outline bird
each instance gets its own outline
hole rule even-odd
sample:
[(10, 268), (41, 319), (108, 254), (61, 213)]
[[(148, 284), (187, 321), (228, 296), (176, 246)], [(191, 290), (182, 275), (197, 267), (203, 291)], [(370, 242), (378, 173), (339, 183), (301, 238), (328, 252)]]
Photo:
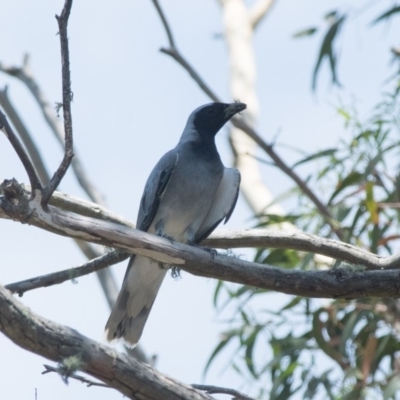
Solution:
[[(239, 192), (240, 174), (237, 169), (224, 167), (215, 144), (215, 137), (218, 132), (233, 116), (246, 108), (246, 104), (236, 101), (232, 103), (215, 102), (200, 106), (191, 113), (176, 147), (166, 153), (158, 162), (148, 177), (141, 200), (136, 225), (136, 229), (168, 238), (187, 244), (196, 245), (208, 237), (222, 220), (228, 221), (235, 207)], [(105, 327), (106, 340), (122, 339), (128, 346), (134, 347), (141, 337), (146, 322), (167, 270), (155, 261), (140, 255), (131, 255), (120, 291)]]

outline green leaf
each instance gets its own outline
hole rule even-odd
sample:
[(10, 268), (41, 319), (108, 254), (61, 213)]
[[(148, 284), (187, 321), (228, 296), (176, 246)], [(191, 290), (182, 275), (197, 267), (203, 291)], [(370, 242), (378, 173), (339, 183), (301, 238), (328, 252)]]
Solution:
[(299, 263), (300, 259), (297, 251), (289, 249), (272, 249), (266, 257), (261, 261), (266, 264), (283, 267), (284, 268), (293, 268)]
[(324, 309), (320, 309), (314, 313), (313, 321), (312, 326), (313, 324), (313, 335), (320, 349), (327, 355), (335, 361), (342, 367), (347, 363), (344, 357), (332, 347), (330, 343), (326, 341), (322, 332), (324, 328), (324, 323), (322, 323), (320, 319), (320, 315), (326, 311)]
[(366, 197), (365, 204), (368, 211), (370, 215), (370, 221), (374, 224), (378, 224), (379, 222), (378, 206), (374, 199), (373, 189), (374, 187), (374, 183), (372, 182), (367, 182), (366, 187)]
[(331, 205), (332, 202), (336, 197), (339, 194), (345, 189), (351, 186), (358, 184), (363, 180), (364, 176), (364, 175), (356, 171), (352, 171), (341, 181), (337, 184), (337, 188), (336, 189), (331, 196), (331, 197), (328, 202), (328, 205)]
[(303, 398), (306, 399), (314, 399), (317, 391), (318, 386), (321, 382), (319, 378), (314, 377), (310, 379), (307, 386), (307, 389), (304, 394)]
[(340, 86), (337, 78), (336, 71), (336, 57), (334, 51), (333, 45), (336, 38), (345, 20), (346, 16), (344, 13), (339, 19), (336, 12), (333, 12), (328, 15), (328, 19), (333, 21), (330, 26), (323, 40), (314, 70), (312, 84), (312, 88), (315, 92), (317, 78), (321, 64), (324, 58), (328, 60), (331, 68), (332, 82), (335, 84)]
[(334, 155), (337, 151), (337, 149), (335, 148), (330, 148), (313, 154), (295, 163), (292, 167), (293, 168), (297, 167), (297, 166), (308, 162), (322, 157), (325, 157)]
[(383, 399), (385, 400), (394, 399), (397, 392), (398, 393), (400, 389), (400, 377), (399, 375), (395, 375), (390, 379), (383, 392)]
[(391, 17), (395, 14), (400, 12), (400, 6), (394, 6), (394, 7), (390, 9), (381, 15), (373, 21), (372, 21), (371, 25), (373, 25), (375, 24)]
[(251, 334), (248, 338), (245, 343), (246, 344), (245, 357), (245, 361), (248, 369), (254, 378), (258, 378), (258, 374), (256, 372), (254, 368), (253, 355), (253, 351), (256, 341), (258, 335), (263, 328), (262, 324), (258, 326), (256, 326)]
[(216, 347), (208, 360), (203, 372), (203, 377), (205, 377), (210, 366), (215, 357), (221, 352), (230, 341), (233, 338), (237, 336), (232, 332), (229, 333), (225, 334), (223, 338), (220, 342)]
[(319, 28), (315, 27), (311, 27), (309, 28), (303, 29), (297, 32), (292, 35), (292, 38), (302, 38), (311, 36), (317, 32)]
[(303, 297), (297, 296), (296, 296), (283, 307), (280, 310), (280, 312), (282, 312), (284, 311), (292, 308), (299, 304), (303, 299)]
[(218, 298), (220, 294), (221, 290), (222, 289), (224, 285), (224, 281), (220, 280), (219, 280), (215, 289), (213, 299), (213, 304), (215, 308), (217, 308), (218, 302)]

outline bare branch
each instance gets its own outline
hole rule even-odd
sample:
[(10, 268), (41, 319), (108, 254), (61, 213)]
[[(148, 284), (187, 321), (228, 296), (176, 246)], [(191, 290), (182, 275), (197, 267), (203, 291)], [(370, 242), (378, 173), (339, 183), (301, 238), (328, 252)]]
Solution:
[(221, 102), (220, 98), (214, 93), (195, 70), (177, 50), (175, 47), (174, 49), (168, 48), (161, 48), (160, 51), (170, 56), (176, 60), (189, 74), (204, 92), (212, 100), (216, 102)]
[(158, 0), (153, 0), (153, 3), (159, 15), (167, 35), (170, 47), (171, 48), (175, 48), (175, 44), (172, 32), (165, 16), (164, 12), (163, 12), (159, 3)]
[(149, 366), (141, 363), (132, 358), (118, 352), (112, 348), (85, 337), (75, 330), (39, 316), (26, 307), (9, 292), (4, 287), (0, 286), (0, 330), (17, 345), (25, 349), (55, 362), (63, 364), (72, 360), (76, 369), (88, 374), (120, 392), (129, 399), (200, 400), (210, 400), (209, 396), (201, 393), (191, 387), (162, 374)]
[(49, 183), (43, 190), (42, 203), (43, 205), (47, 204), (54, 191), (55, 191), (70, 166), (73, 156), (73, 144), (72, 121), (71, 107), (72, 95), (70, 73), (69, 51), (68, 42), (68, 32), (67, 34), (68, 21), (72, 5), (72, 0), (66, 0), (60, 16), (56, 16), (58, 23), (61, 48), (62, 64), (62, 88), (63, 108), (65, 139), (65, 147), (64, 156), (57, 170), (54, 174)]
[(161, 48), (160, 51), (170, 56), (176, 60), (189, 74), (200, 87), (213, 101), (217, 102), (221, 101), (217, 96), (194, 69), (186, 60), (180, 53), (177, 49), (175, 43), (172, 33), (171, 29), (164, 13), (158, 1), (159, 0), (152, 0), (155, 7), (164, 27), (168, 38), (170, 48)]
[[(314, 271), (288, 270), (219, 255), (215, 257), (203, 249), (175, 242), (124, 226), (67, 212), (49, 205), (44, 211), (35, 199), (30, 201), (28, 197), (15, 182), (10, 181), (3, 185), (4, 196), (0, 196), (0, 219), (5, 217), (25, 222), (51, 231), (58, 234), (96, 243), (149, 257), (159, 262), (175, 266), (195, 275), (218, 279), (285, 293), (309, 297), (326, 298), (400, 297), (399, 270), (395, 270), (400, 264), (400, 253), (394, 256), (382, 257), (365, 252), (347, 244), (303, 234), (293, 246), (298, 251), (301, 240), (310, 248), (314, 248), (317, 254), (326, 254), (328, 247), (335, 259), (347, 261), (369, 268), (382, 269), (378, 271), (356, 271), (362, 268), (338, 268), (328, 271)], [(290, 236), (295, 237), (296, 233), (290, 233), (288, 239), (290, 243)]]
[[(23, 83), (24, 83), (38, 104), (45, 120), (58, 141), (64, 149), (64, 131), (57, 117), (54, 109), (36, 81), (29, 66), (29, 59), (28, 55), (25, 55), (23, 63), (21, 67), (7, 65), (0, 62), (0, 70), (8, 75), (18, 79)], [(72, 160), (72, 167), (78, 182), (82, 188), (87, 194), (91, 200), (101, 205), (105, 205), (104, 196), (91, 182), (76, 152), (74, 152), (74, 156)]]
[[(54, 111), (44, 93), (35, 79), (29, 66), (29, 56), (25, 55), (22, 67), (10, 66), (0, 63), (0, 70), (10, 76), (17, 78), (24, 83), (38, 104), (43, 114), (44, 118), (60, 144), (64, 147), (64, 132)], [(90, 180), (76, 152), (72, 161), (72, 168), (79, 184), (91, 200), (101, 205), (105, 206), (104, 196), (95, 186)], [(112, 307), (118, 294), (118, 288), (114, 278), (110, 269), (106, 269), (98, 271), (97, 276), (106, 297), (108, 304)], [(69, 201), (63, 195), (61, 199), (55, 192), (50, 200), (51, 205), (57, 204), (61, 207), (86, 215), (84, 211), (85, 206), (83, 201), (74, 202), (73, 208), (69, 208)], [(96, 258), (102, 254), (94, 249), (92, 245), (86, 242), (76, 240), (76, 244), (88, 259)], [(96, 217), (93, 212), (100, 218), (103, 211), (102, 208), (95, 207), (91, 204), (88, 216)], [(125, 224), (129, 222), (119, 217), (120, 223)], [(107, 215), (105, 219), (109, 218), (114, 219), (115, 216)], [(30, 191), (29, 187), (24, 188)], [(75, 206), (79, 208), (74, 210)]]
[(257, 0), (249, 10), (249, 16), (253, 29), (256, 29), (265, 16), (271, 11), (272, 7), (275, 3), (276, 0)]
[(8, 92), (8, 88), (6, 87), (2, 90), (0, 90), (0, 104), (3, 108), (6, 114), (10, 119), (23, 143), (34, 166), (41, 182), (43, 185), (47, 184), (50, 179), (49, 175), (44, 164), (43, 159), (32, 137), (19, 115), (16, 109), (9, 99)]
[[(123, 225), (134, 228), (135, 224), (119, 215), (115, 214), (99, 204), (87, 201), (78, 197), (57, 191), (55, 191), (49, 202), (49, 204), (67, 211), (70, 211), (81, 215), (117, 223)], [(21, 184), (20, 187), (28, 193), (32, 192), (30, 185)]]
[(226, 394), (234, 396), (231, 400), (255, 400), (238, 391), (233, 389), (209, 385), (192, 384), (191, 386), (195, 388), (196, 389), (204, 391), (209, 394)]
[(36, 195), (37, 190), (41, 191), (42, 187), (41, 183), (34, 167), (31, 161), (24, 148), (18, 139), (13, 130), (9, 124), (6, 117), (4, 113), (0, 109), (0, 128), (6, 136), (10, 142), (21, 161), (27, 173), (32, 189), (33, 189), (32, 196)]
[(52, 372), (58, 373), (63, 378), (61, 379), (66, 380), (70, 378), (77, 380), (83, 383), (87, 384), (87, 387), (96, 386), (100, 387), (111, 388), (109, 385), (98, 382), (93, 381), (81, 376), (74, 373), (68, 373), (67, 375), (65, 369), (58, 367), (56, 368), (49, 365), (44, 364), (44, 366), (46, 370), (42, 372), (42, 375)]
[(51, 286), (65, 282), (65, 281), (74, 280), (79, 277), (89, 274), (118, 263), (127, 259), (130, 255), (130, 253), (121, 251), (113, 251), (94, 259), (78, 267), (72, 268), (65, 270), (36, 277), (22, 281), (6, 285), (5, 288), (13, 293), (17, 293), (20, 297), (26, 292), (38, 288)]

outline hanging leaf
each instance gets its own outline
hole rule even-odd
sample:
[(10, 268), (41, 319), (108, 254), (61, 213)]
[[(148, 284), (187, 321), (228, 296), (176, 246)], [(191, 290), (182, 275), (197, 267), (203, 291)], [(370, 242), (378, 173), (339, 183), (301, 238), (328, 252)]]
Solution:
[(364, 176), (360, 173), (356, 171), (352, 171), (341, 181), (338, 184), (336, 189), (332, 195), (328, 202), (328, 205), (330, 205), (336, 196), (340, 193), (345, 189), (349, 187), (360, 183), (362, 180)]
[(300, 165), (319, 158), (324, 157), (330, 156), (334, 155), (337, 151), (337, 148), (332, 148), (324, 150), (323, 150), (308, 156), (305, 158), (295, 163), (292, 167), (292, 169)]
[(309, 27), (311, 28), (304, 29), (297, 32), (292, 35), (292, 38), (302, 38), (311, 36), (318, 31), (318, 28), (314, 27)]
[(367, 182), (366, 185), (366, 197), (365, 204), (368, 211), (370, 215), (370, 221), (374, 224), (378, 224), (379, 222), (378, 206), (375, 200), (374, 201), (374, 196), (373, 192), (374, 184), (373, 182)]
[(340, 86), (340, 84), (337, 78), (336, 67), (336, 56), (334, 50), (334, 42), (345, 20), (346, 16), (344, 13), (339, 19), (336, 14), (330, 13), (334, 22), (330, 22), (330, 26), (323, 40), (313, 74), (312, 87), (313, 91), (315, 91), (316, 87), (317, 78), (320, 68), (322, 62), (325, 58), (328, 60), (331, 70), (332, 80), (333, 84)]
[(398, 375), (394, 375), (389, 381), (383, 393), (383, 399), (385, 400), (389, 400), (395, 398), (394, 396), (399, 393), (400, 387), (400, 376)]
[(251, 334), (247, 339), (245, 343), (246, 347), (245, 354), (245, 361), (248, 369), (254, 378), (258, 378), (258, 376), (259, 376), (255, 370), (254, 366), (255, 364), (253, 360), (253, 351), (256, 341), (257, 337), (260, 332), (264, 327), (261, 325), (257, 325), (259, 326), (256, 326)]
[(384, 13), (377, 18), (373, 21), (372, 21), (371, 25), (375, 25), (376, 23), (381, 22), (391, 17), (395, 14), (400, 12), (400, 6), (395, 6)]

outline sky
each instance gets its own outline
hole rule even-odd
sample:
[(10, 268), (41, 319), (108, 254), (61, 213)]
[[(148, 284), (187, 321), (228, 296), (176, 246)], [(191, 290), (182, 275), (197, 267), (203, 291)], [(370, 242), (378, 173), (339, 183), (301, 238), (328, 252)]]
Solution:
[[(74, 3), (69, 26), (73, 96), (73, 117), (75, 148), (92, 180), (106, 196), (108, 207), (115, 212), (134, 221), (147, 176), (160, 157), (175, 145), (191, 111), (209, 100), (179, 65), (158, 50), (167, 44), (165, 34), (151, 1), (119, 0), (113, 2), (88, 0)], [(275, 7), (257, 31), (255, 38), (257, 61), (257, 87), (261, 109), (257, 130), (265, 140), (277, 139), (277, 150), (291, 165), (300, 155), (289, 147), (309, 153), (334, 145), (346, 132), (336, 110), (338, 103), (355, 104), (366, 114), (377, 100), (390, 70), (390, 47), (398, 44), (399, 28), (394, 23), (368, 28), (369, 22), (390, 6), (391, 1), (367, 2), (371, 7), (348, 22), (339, 41), (339, 78), (343, 86), (340, 90), (332, 87), (328, 69), (323, 64), (316, 93), (311, 92), (311, 76), (321, 38), (320, 34), (311, 39), (295, 40), (291, 36), (298, 30), (316, 25), (323, 27), (323, 14), (340, 6), (345, 10), (357, 10), (366, 2), (358, 1), (277, 0)], [(183, 273), (179, 280), (166, 277), (147, 324), (141, 343), (147, 354), (157, 356), (157, 369), (185, 383), (203, 383), (236, 388), (241, 382), (231, 370), (224, 371), (227, 359), (217, 360), (203, 381), (203, 370), (223, 328), (212, 305), (212, 295), (217, 282)], [(32, 72), (51, 102), (61, 102), (61, 82), (59, 44), (55, 15), (61, 12), (63, 1), (2, 0), (1, 6), (4, 17), (0, 26), (0, 62), (20, 66), (24, 53), (30, 53)], [(162, 5), (170, 22), (179, 49), (223, 100), (230, 101), (227, 55), (222, 33), (221, 12), (216, 0), (194, 0), (190, 1), (162, 0)], [(82, 264), (86, 260), (71, 240), (28, 226), (0, 220), (0, 248), (2, 252), (0, 283), (5, 284)], [(38, 400), (82, 398), (115, 400), (123, 397), (117, 391), (87, 387), (71, 380), (67, 387), (56, 374), (40, 375), (47, 360), (22, 350), (0, 335), (0, 355), (5, 362), (0, 363), (0, 376), (3, 398), (8, 400), (35, 399), (35, 388)], [(20, 299), (38, 314), (76, 329), (83, 334), (101, 342), (109, 309), (94, 274), (60, 285), (27, 293)], [(8, 86), (10, 95), (35, 139), (50, 170), (54, 171), (63, 156), (59, 146), (46, 125), (37, 106), (21, 83), (0, 73), (0, 87)], [(26, 174), (5, 137), (0, 137), (0, 178), (27, 182)], [(272, 167), (262, 166), (263, 178), (276, 197), (293, 185), (288, 179)], [(227, 227), (238, 229), (251, 228), (255, 223), (242, 197)], [(226, 166), (232, 163), (226, 128), (217, 136), (217, 145)], [(59, 189), (73, 195), (86, 197), (69, 171)], [(112, 268), (118, 280), (123, 281), (125, 263)], [(287, 297), (278, 294), (270, 304), (271, 309)], [(252, 253), (238, 250), (250, 260)]]

